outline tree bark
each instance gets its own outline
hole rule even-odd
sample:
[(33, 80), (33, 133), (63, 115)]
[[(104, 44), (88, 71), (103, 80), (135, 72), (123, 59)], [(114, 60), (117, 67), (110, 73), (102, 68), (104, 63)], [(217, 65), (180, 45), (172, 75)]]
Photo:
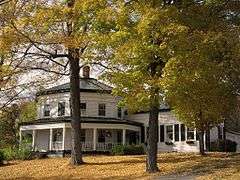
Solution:
[(199, 133), (199, 143), (200, 153), (201, 155), (205, 155), (204, 144), (204, 130), (200, 130)]
[[(159, 122), (158, 124), (159, 105), (159, 88), (151, 87), (150, 94), (150, 98), (149, 117), (149, 123), (148, 121), (149, 129), (149, 134), (147, 138), (147, 148), (146, 167), (146, 171), (150, 173), (154, 173), (159, 171), (157, 164), (157, 154), (158, 146), (157, 148), (158, 134), (158, 130)], [(156, 74), (156, 72), (157, 64), (153, 63), (150, 65), (150, 69), (151, 77), (154, 78)]]
[(226, 139), (226, 128), (225, 124), (226, 124), (224, 119), (223, 128), (223, 133), (224, 147), (224, 151), (227, 152), (227, 148)]
[(73, 165), (79, 165), (83, 163), (82, 157), (81, 144), (80, 139), (81, 127), (81, 123), (80, 102), (80, 84), (79, 80), (80, 80), (79, 74), (80, 70), (79, 59), (79, 50), (77, 49), (69, 49), (69, 53), (70, 73), (70, 88), (71, 110), (72, 114), (71, 115), (72, 120), (71, 121), (72, 130), (71, 132), (72, 138), (71, 147), (72, 145), (71, 152), (71, 159), (70, 163)]
[(211, 141), (210, 138), (210, 129), (208, 126), (208, 129), (206, 131), (206, 149), (209, 153), (211, 144), (210, 141)]
[(157, 164), (157, 142), (158, 136), (157, 138), (158, 132), (158, 118), (159, 108), (159, 104), (157, 96), (158, 96), (158, 91), (152, 94), (150, 98), (151, 103), (150, 107), (149, 122), (149, 133), (147, 141), (147, 158), (146, 171), (150, 173), (154, 173), (159, 171)]

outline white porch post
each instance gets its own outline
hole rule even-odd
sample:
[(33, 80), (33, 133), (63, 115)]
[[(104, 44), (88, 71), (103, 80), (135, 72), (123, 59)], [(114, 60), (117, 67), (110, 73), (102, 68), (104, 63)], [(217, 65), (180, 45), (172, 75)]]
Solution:
[(19, 139), (21, 145), (22, 142), (22, 130), (20, 130), (19, 135)]
[[(197, 138), (195, 137), (197, 136), (196, 129), (194, 129), (194, 140), (195, 142)], [(205, 133), (204, 132), (204, 134), (205, 134)]]
[(50, 129), (49, 143), (49, 149), (51, 152), (52, 149), (52, 147), (53, 143), (52, 145), (53, 135), (53, 129)]
[(64, 126), (63, 130), (63, 134), (62, 145), (62, 150), (66, 149), (65, 148), (65, 140), (66, 132), (66, 128)]
[(175, 142), (175, 125), (174, 124), (172, 125), (173, 129), (173, 142)]
[(122, 144), (125, 145), (126, 143), (126, 129), (123, 129), (122, 134)]
[(95, 127), (93, 130), (93, 150), (96, 151), (97, 147), (97, 130)]
[(32, 133), (32, 147), (33, 151), (35, 151), (35, 147), (36, 135), (36, 130), (33, 130)]
[(180, 123), (179, 125), (179, 142), (183, 141), (182, 140), (181, 125)]

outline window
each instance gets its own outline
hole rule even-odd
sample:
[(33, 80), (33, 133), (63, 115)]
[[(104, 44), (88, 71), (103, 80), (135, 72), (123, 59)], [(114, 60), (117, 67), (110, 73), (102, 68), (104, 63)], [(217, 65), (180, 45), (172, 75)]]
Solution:
[(118, 107), (118, 118), (121, 118), (122, 116), (122, 111), (121, 107)]
[(164, 129), (164, 125), (160, 125), (160, 142), (164, 142), (165, 137), (164, 134), (165, 136)]
[(65, 102), (59, 102), (58, 105), (58, 116), (64, 116), (65, 114)]
[(50, 105), (49, 104), (45, 104), (43, 109), (44, 113), (43, 112), (44, 116), (45, 117), (51, 116), (50, 115)]
[(105, 116), (106, 114), (106, 105), (104, 104), (99, 104), (98, 107), (98, 115), (101, 116)]
[(173, 141), (173, 125), (167, 125), (166, 128), (166, 133), (167, 143), (169, 141)]
[(86, 103), (80, 103), (81, 116), (82, 115), (86, 115)]
[(181, 124), (181, 141), (185, 141), (186, 140), (185, 133), (185, 125), (183, 124)]
[(174, 130), (175, 132), (174, 131), (175, 141), (179, 141), (179, 124), (175, 124), (174, 126)]
[(192, 128), (187, 128), (187, 140), (194, 140), (194, 129)]

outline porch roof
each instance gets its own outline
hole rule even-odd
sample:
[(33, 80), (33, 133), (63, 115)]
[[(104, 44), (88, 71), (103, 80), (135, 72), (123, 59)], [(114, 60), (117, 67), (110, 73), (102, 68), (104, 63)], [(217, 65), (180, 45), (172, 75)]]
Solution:
[[(142, 127), (143, 125), (143, 123), (135, 122), (136, 121), (131, 121), (123, 119), (114, 118), (98, 117), (81, 117), (81, 123), (97, 123), (114, 124), (124, 124), (137, 126)], [(67, 123), (71, 122), (71, 117), (69, 116), (66, 116), (62, 117), (54, 117), (38, 119), (33, 121), (25, 122), (23, 122), (19, 125), (34, 125), (43, 124), (60, 123)]]

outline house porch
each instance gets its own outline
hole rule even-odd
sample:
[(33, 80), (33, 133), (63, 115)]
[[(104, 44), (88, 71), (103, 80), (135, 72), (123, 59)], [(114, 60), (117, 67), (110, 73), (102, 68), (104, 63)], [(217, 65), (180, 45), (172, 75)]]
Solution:
[[(81, 135), (80, 140), (81, 138), (82, 151), (109, 151), (115, 146), (121, 144), (139, 144), (141, 137), (141, 127), (131, 125), (123, 124), (108, 124), (86, 123), (82, 123)], [(71, 127), (70, 123), (59, 123), (57, 124), (49, 124), (33, 125), (21, 126), (20, 131), (20, 141), (27, 137), (31, 137), (32, 141), (32, 147), (33, 151), (47, 152), (56, 151), (71, 151)]]

